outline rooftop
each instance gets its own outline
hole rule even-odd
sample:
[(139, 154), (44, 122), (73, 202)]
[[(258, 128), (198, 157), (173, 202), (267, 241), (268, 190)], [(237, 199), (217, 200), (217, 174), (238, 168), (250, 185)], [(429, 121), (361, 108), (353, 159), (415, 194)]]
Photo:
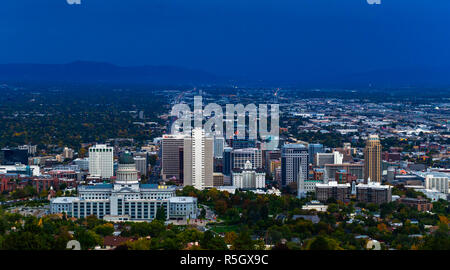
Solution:
[(82, 189), (112, 189), (113, 187), (113, 185), (111, 184), (98, 184), (94, 185), (85, 185), (79, 187)]
[(79, 198), (77, 197), (59, 197), (51, 199), (51, 202), (54, 203), (71, 203), (75, 200)]
[(171, 197), (170, 199), (169, 197), (169, 202), (172, 203), (194, 203), (195, 200), (196, 202), (196, 198), (192, 197)]
[(306, 148), (305, 145), (301, 144), (286, 144), (282, 147), (285, 148)]

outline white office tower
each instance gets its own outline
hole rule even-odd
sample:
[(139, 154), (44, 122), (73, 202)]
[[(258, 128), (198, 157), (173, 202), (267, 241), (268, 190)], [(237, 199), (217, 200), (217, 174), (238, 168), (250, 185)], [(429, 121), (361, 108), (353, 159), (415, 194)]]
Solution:
[(201, 190), (208, 187), (213, 187), (213, 138), (205, 136), (205, 131), (200, 128), (194, 128), (192, 131), (192, 136), (184, 140), (183, 162), (184, 164), (183, 168), (184, 172), (184, 186), (193, 186), (198, 189)]
[(297, 197), (300, 198), (305, 198), (307, 193), (305, 189), (305, 179), (304, 174), (302, 168), (303, 167), (299, 167), (298, 177), (297, 184), (297, 193), (298, 191)]
[(327, 164), (342, 164), (343, 162), (343, 154), (337, 151), (332, 152), (334, 153), (317, 153), (315, 157), (315, 162), (314, 164), (318, 167), (323, 167)]
[(113, 158), (114, 154), (113, 152), (113, 148), (103, 144), (99, 144), (89, 148), (89, 175), (104, 178), (109, 178), (113, 176)]
[(134, 157), (134, 163), (135, 161), (136, 168), (139, 172), (142, 175), (146, 176), (147, 174), (148, 167), (147, 166), (147, 159), (144, 157)]

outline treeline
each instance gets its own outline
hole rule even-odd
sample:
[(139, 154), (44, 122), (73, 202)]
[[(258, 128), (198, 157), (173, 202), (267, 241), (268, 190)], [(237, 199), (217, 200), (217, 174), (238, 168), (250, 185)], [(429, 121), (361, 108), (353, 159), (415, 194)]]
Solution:
[[(132, 124), (137, 121), (155, 122), (162, 123), (157, 116), (167, 109), (163, 107), (167, 102), (164, 97), (148, 89), (132, 88), (125, 88), (115, 89), (111, 86), (98, 86), (86, 85), (84, 86), (61, 86), (60, 88), (50, 87), (37, 90), (32, 88), (17, 90), (4, 89), (0, 101), (0, 143), (0, 147), (27, 144), (38, 144), (42, 150), (48, 145), (67, 146), (79, 150), (81, 143), (92, 142), (102, 142), (110, 138), (132, 138), (138, 141), (142, 141), (150, 139), (159, 134), (151, 134), (150, 128)], [(144, 111), (145, 120), (139, 120), (139, 111)], [(137, 111), (131, 114), (130, 111)]]

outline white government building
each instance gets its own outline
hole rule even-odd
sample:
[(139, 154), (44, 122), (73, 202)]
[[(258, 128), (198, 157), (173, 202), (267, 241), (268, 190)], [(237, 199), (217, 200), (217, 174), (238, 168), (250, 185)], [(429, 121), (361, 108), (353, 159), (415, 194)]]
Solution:
[(94, 215), (101, 219), (117, 222), (128, 221), (149, 221), (154, 219), (158, 210), (163, 206), (166, 214), (166, 219), (192, 219), (197, 218), (197, 198), (189, 197), (176, 197), (175, 191), (177, 187), (171, 186), (139, 183), (139, 175), (133, 158), (130, 153), (125, 153), (119, 160), (119, 166), (117, 172), (117, 178), (114, 184), (103, 184), (78, 186), (78, 198), (65, 197), (55, 198), (51, 200), (51, 213), (58, 213), (65, 212), (71, 217), (80, 218), (84, 218), (90, 215)]
[(244, 166), (244, 169), (235, 169), (232, 174), (233, 186), (240, 189), (258, 189), (265, 188), (265, 172), (261, 169), (253, 169), (252, 163), (247, 160)]

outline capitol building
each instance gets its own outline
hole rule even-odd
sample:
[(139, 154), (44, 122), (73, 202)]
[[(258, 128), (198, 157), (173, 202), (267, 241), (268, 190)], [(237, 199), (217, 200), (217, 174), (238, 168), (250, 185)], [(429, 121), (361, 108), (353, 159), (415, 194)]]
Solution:
[(125, 153), (120, 158), (115, 180), (113, 184), (106, 184), (86, 185), (78, 187), (78, 197), (59, 197), (51, 200), (51, 213), (67, 213), (69, 217), (84, 218), (93, 214), (101, 219), (114, 222), (133, 221), (152, 221), (156, 216), (157, 211), (164, 207), (167, 219), (193, 219), (197, 218), (197, 198), (191, 197), (176, 197), (176, 186), (171, 186), (152, 184), (140, 184), (139, 177), (139, 173), (136, 169), (135, 163), (133, 158), (130, 153)]

